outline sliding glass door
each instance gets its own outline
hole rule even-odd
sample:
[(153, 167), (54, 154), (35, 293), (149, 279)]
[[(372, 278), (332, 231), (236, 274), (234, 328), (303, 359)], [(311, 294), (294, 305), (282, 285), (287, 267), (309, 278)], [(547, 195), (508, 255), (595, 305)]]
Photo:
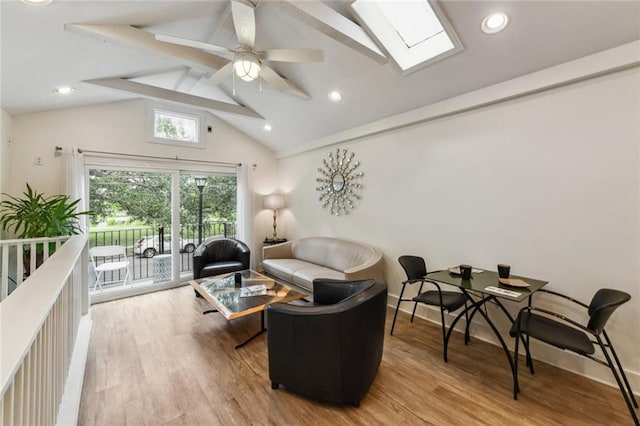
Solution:
[[(89, 231), (90, 249), (108, 246), (123, 246), (127, 255), (113, 256), (92, 256), (92, 269), (90, 273), (90, 290), (93, 301), (103, 301), (174, 286), (191, 278), (193, 265), (193, 252), (202, 240), (216, 236), (236, 236), (236, 177), (234, 173), (214, 173), (196, 170), (182, 171), (178, 169), (159, 171), (142, 167), (134, 168), (129, 160), (127, 166), (107, 165), (88, 165), (89, 208), (93, 213)], [(126, 262), (131, 277), (129, 281), (125, 268), (99, 273), (102, 269), (111, 269), (107, 265), (114, 262)], [(101, 250), (92, 250), (93, 255)]]
[[(92, 256), (93, 266), (99, 270), (100, 265), (115, 262), (128, 262), (131, 283), (123, 282), (127, 271), (123, 269), (105, 273), (99, 277), (101, 282), (95, 289), (102, 288), (104, 292), (126, 290), (127, 285), (147, 281), (159, 283), (159, 278), (169, 282), (172, 278), (171, 270), (172, 234), (172, 174), (146, 171), (137, 171), (106, 169), (89, 169), (89, 207), (93, 214), (89, 229), (90, 248), (109, 246), (124, 246), (127, 258), (101, 257)], [(180, 247), (186, 250), (190, 248)], [(191, 251), (196, 247), (190, 247)], [(95, 273), (94, 279), (98, 278)]]
[[(180, 177), (180, 233), (185, 240), (197, 246), (208, 238), (215, 237), (236, 237), (236, 206), (237, 180), (235, 175), (207, 174), (203, 172), (196, 173), (192, 172), (183, 172)], [(182, 264), (182, 272), (192, 271), (192, 258), (188, 257)]]

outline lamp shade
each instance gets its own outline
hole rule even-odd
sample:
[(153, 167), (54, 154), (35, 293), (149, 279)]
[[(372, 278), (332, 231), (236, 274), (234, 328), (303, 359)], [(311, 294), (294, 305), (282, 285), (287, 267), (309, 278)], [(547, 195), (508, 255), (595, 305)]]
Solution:
[(283, 194), (271, 194), (265, 196), (263, 202), (264, 208), (274, 210), (284, 208), (285, 204), (285, 199)]

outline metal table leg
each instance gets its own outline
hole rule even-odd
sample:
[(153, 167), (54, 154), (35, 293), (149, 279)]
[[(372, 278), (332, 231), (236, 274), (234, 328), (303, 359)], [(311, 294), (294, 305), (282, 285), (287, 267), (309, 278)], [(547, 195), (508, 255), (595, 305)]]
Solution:
[(260, 329), (257, 333), (250, 337), (246, 340), (241, 343), (237, 344), (234, 349), (237, 349), (242, 347), (263, 333), (267, 331), (266, 326), (265, 328), (264, 311), (263, 309), (261, 312), (260, 310), (261, 318), (261, 325)]
[[(469, 310), (473, 310), (471, 317), (478, 311), (491, 328), (498, 339), (509, 362), (514, 383), (514, 400), (519, 390), (519, 385), (517, 379), (515, 365), (513, 358), (506, 344), (499, 331), (486, 313), (480, 308), (486, 303), (492, 300), (497, 300), (494, 296), (483, 297), (461, 312), (454, 320), (451, 324), (447, 333), (445, 340), (444, 357), (447, 363), (447, 356), (448, 342), (457, 322), (459, 321), (463, 314)], [(499, 305), (511, 320), (512, 318), (504, 307), (498, 302)], [(463, 289), (461, 290), (472, 300), (468, 293)]]

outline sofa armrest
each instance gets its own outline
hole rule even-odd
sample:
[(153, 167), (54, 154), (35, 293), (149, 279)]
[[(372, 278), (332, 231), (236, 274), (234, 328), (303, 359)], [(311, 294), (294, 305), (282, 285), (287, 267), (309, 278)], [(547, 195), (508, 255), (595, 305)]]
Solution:
[(344, 271), (345, 279), (351, 281), (369, 279), (384, 280), (384, 267), (382, 253), (376, 249), (375, 255), (365, 263)]
[(201, 244), (193, 253), (193, 278), (197, 279), (201, 278), (201, 272), (204, 266), (209, 262), (205, 244)]
[(291, 258), (293, 257), (292, 248), (291, 250), (292, 240), (284, 243), (268, 246), (263, 246), (263, 259), (268, 259)]
[(236, 259), (242, 263), (244, 269), (250, 269), (250, 250), (248, 246), (244, 243), (238, 240), (236, 247)]

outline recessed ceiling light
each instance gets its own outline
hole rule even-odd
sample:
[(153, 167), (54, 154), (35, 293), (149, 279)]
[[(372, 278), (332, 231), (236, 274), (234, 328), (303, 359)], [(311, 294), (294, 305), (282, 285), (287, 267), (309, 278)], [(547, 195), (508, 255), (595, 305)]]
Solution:
[(339, 92), (335, 90), (332, 91), (328, 93), (328, 98), (333, 102), (340, 102), (342, 99), (342, 94)]
[(25, 3), (25, 4), (41, 6), (50, 4), (53, 1), (51, 0), (21, 0), (21, 2)]
[(271, 125), (267, 124), (266, 123), (263, 127), (264, 130), (268, 132), (270, 132), (272, 129)]
[(495, 34), (505, 29), (509, 23), (509, 17), (506, 13), (502, 12), (496, 12), (487, 16), (483, 21), (481, 27), (483, 32), (487, 34)]
[(54, 93), (59, 94), (65, 95), (70, 94), (75, 91), (75, 88), (71, 87), (60, 87), (53, 90)]

